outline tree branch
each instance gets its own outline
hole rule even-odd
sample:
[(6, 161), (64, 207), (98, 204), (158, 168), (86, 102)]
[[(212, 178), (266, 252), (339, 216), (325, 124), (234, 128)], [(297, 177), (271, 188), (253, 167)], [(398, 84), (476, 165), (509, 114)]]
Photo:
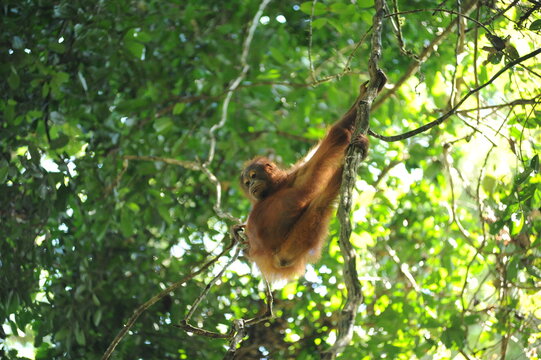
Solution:
[(387, 142), (393, 142), (403, 140), (411, 137), (428, 130), (442, 123), (450, 117), (455, 114), (459, 107), (472, 95), (489, 85), (493, 82), (506, 71), (514, 66), (535, 56), (541, 53), (541, 48), (540, 48), (528, 54), (518, 58), (510, 62), (496, 73), (492, 77), (489, 81), (469, 91), (457, 104), (441, 117), (414, 130), (405, 133), (400, 135), (390, 136), (385, 136), (372, 132), (374, 131), (369, 130), (369, 134), (377, 138)]
[[(362, 159), (367, 154), (360, 154), (358, 147), (350, 146), (347, 152), (343, 173), (343, 179), (340, 191), (341, 195), (338, 211), (341, 226), (339, 243), (344, 262), (343, 274), (347, 292), (347, 298), (338, 320), (338, 332), (337, 339), (334, 345), (322, 354), (322, 359), (334, 359), (352, 340), (355, 321), (358, 309), (363, 299), (356, 266), (357, 255), (349, 239), (352, 231), (351, 221), (349, 215), (351, 211), (353, 199), (353, 191), (356, 180), (356, 171)], [(352, 136), (353, 142), (361, 134), (366, 134), (369, 126), (370, 109), (373, 101), (386, 78), (377, 65), (381, 55), (381, 36), (384, 11), (384, 0), (375, 0), (376, 13), (373, 18), (373, 29), (371, 45), (372, 46), (369, 64), (370, 81), (362, 99), (359, 101), (356, 120), (356, 128)]]
[[(442, 33), (434, 38), (430, 44), (426, 47), (418, 58), (419, 59), (412, 62), (404, 74), (394, 85), (392, 89), (381, 95), (373, 105), (374, 110), (378, 108), (387, 98), (395, 94), (402, 84), (406, 82), (419, 68), (421, 64), (427, 60), (432, 54), (440, 43), (450, 34), (454, 27), (454, 26), (458, 24), (458, 18), (456, 18), (448, 25)], [(477, 0), (473, 0), (464, 5), (463, 10), (465, 15), (472, 9)]]
[(454, 113), (458, 114), (465, 113), (482, 110), (494, 110), (508, 107), (512, 107), (522, 105), (529, 105), (536, 104), (541, 96), (541, 94), (539, 94), (534, 97), (530, 99), (517, 99), (512, 101), (508, 103), (504, 103), (500, 104), (483, 106), (468, 109), (458, 110)]
[(240, 63), (241, 61), (242, 70), (238, 76), (229, 86), (222, 108), (221, 118), (219, 122), (211, 127), (209, 134), (211, 140), (210, 143), (210, 147), (208, 157), (203, 166), (206, 167), (213, 161), (216, 147), (216, 141), (215, 132), (224, 126), (227, 120), (227, 114), (230, 101), (234, 92), (245, 77), (249, 69), (247, 59), (252, 40), (256, 29), (259, 24), (259, 20), (264, 10), (270, 1), (271, 0), (262, 0), (262, 1), (253, 19), (247, 35), (243, 44), (243, 48)]
[(141, 314), (157, 302), (199, 274), (206, 270), (215, 263), (227, 252), (231, 250), (237, 243), (237, 240), (234, 236), (230, 244), (222, 250), (222, 252), (203, 265), (197, 270), (187, 275), (180, 280), (174, 283), (159, 293), (137, 308), (121, 330), (113, 340), (102, 357), (102, 360), (108, 360), (111, 356), (117, 346), (133, 326)]
[[(207, 160), (202, 164), (195, 162), (152, 156), (140, 156), (128, 155), (124, 156), (124, 169), (114, 183), (118, 183), (120, 177), (127, 167), (126, 161), (132, 160), (153, 161), (158, 161), (204, 172), (212, 183), (216, 186), (217, 199), (213, 209), (220, 218), (226, 218), (237, 222), (241, 222), (221, 209), (221, 184), (214, 174), (208, 168), (214, 158), (216, 143), (215, 132), (226, 124), (228, 106), (234, 92), (247, 74), (249, 67), (247, 59), (254, 33), (259, 23), (259, 19), (270, 0), (262, 0), (257, 12), (253, 19), (244, 43), (240, 60), (242, 69), (239, 75), (229, 86), (224, 102), (220, 121), (209, 130), (210, 146)], [(221, 253), (195, 271), (187, 275), (182, 279), (162, 291), (137, 308), (122, 329), (113, 340), (103, 355), (102, 360), (108, 360), (119, 343), (133, 326), (141, 314), (157, 302), (197, 275), (208, 269), (212, 265), (221, 257), (239, 243), (239, 234), (232, 228), (231, 232), (232, 238), (231, 244), (224, 248)], [(230, 338), (242, 331), (243, 327), (237, 324), (243, 324), (244, 320), (237, 321), (228, 334), (220, 334), (193, 327), (187, 323), (202, 299), (225, 270), (238, 256), (240, 251), (238, 248), (234, 255), (217, 276), (213, 278), (197, 299), (188, 315), (182, 324), (185, 329), (200, 335), (218, 338)], [(268, 306), (272, 306), (272, 297), (267, 302)], [(272, 308), (265, 315), (272, 314)], [(250, 321), (256, 322), (252, 318)]]
[(205, 298), (212, 287), (221, 277), (225, 271), (238, 257), (240, 253), (240, 247), (236, 249), (236, 250), (233, 256), (229, 260), (226, 265), (224, 265), (220, 271), (206, 286), (200, 294), (196, 299), (192, 305), (188, 313), (185, 317), (180, 326), (187, 331), (197, 333), (197, 334), (217, 338), (226, 338), (230, 337), (232, 333), (224, 334), (217, 333), (209, 331), (199, 328), (197, 328), (189, 324), (191, 318), (200, 304), (204, 297)]

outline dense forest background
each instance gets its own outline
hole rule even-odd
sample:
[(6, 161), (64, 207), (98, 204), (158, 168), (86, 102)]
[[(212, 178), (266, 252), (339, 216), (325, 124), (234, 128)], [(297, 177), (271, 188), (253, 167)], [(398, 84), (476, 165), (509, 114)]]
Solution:
[[(192, 308), (191, 325), (226, 335), (237, 319), (249, 319), (265, 311), (265, 284), (256, 268), (230, 244), (230, 227), (245, 219), (250, 207), (236, 182), (245, 161), (256, 155), (265, 155), (288, 167), (319, 141), (327, 129), (351, 104), (368, 75), (374, 5), (372, 0), (257, 1), (141, 0), (82, 1), (8, 0), (1, 4), (0, 62), (0, 350), (2, 359), (99, 359), (136, 309), (174, 283), (181, 284), (143, 311), (113, 351), (111, 359), (221, 359), (226, 356), (229, 340), (204, 336), (179, 327)], [(360, 167), (351, 217), (358, 272), (364, 298), (355, 318), (353, 338), (340, 359), (538, 359), (541, 354), (541, 181), (539, 158), (541, 147), (541, 18), (539, 1), (464, 1), (390, 0), (385, 3), (380, 67), (388, 75), (388, 84), (373, 105), (370, 120), (372, 149)], [(322, 259), (295, 282), (273, 285), (274, 318), (248, 327), (234, 355), (239, 359), (317, 359), (336, 342), (338, 317), (347, 297), (342, 269), (343, 257), (337, 242), (339, 222), (334, 219)], [(398, 141), (383, 137), (403, 134), (439, 118), (451, 110), (451, 115), (429, 130)], [(208, 267), (198, 270), (221, 253)]]

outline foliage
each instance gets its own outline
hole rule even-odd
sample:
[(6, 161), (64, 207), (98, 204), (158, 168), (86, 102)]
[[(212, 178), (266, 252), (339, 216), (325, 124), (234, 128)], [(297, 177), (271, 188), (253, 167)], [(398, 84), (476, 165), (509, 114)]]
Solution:
[[(373, 1), (324, 0), (312, 2), (271, 1), (259, 22), (248, 55), (249, 71), (229, 102), (224, 126), (209, 132), (220, 121), (228, 87), (241, 72), (240, 59), (246, 34), (260, 3), (251, 1), (54, 1), (10, 0), (3, 5), (0, 48), (0, 134), (0, 324), (0, 358), (98, 359), (135, 308), (218, 253), (228, 240), (228, 228), (234, 223), (216, 214), (216, 186), (204, 171), (167, 162), (167, 158), (202, 164), (208, 158), (215, 136), (216, 154), (208, 169), (221, 181), (221, 209), (242, 219), (250, 209), (236, 182), (242, 163), (254, 155), (267, 155), (288, 166), (309, 150), (355, 98), (359, 84), (368, 78), (367, 63), (370, 41), (360, 41), (371, 28)], [(469, 99), (443, 124), (406, 140), (392, 143), (373, 138), (370, 155), (359, 171), (358, 199), (352, 218), (365, 299), (357, 317), (355, 337), (342, 359), (399, 358), (538, 358), (541, 341), (541, 215), (539, 55), (514, 66)], [(485, 83), (504, 65), (541, 47), (540, 20), (534, 2), (472, 2), (457, 8), (455, 2), (443, 2), (443, 11), (434, 11), (435, 2), (416, 0), (397, 3), (402, 16), (385, 18), (381, 67), (389, 77), (389, 88), (400, 82), (399, 90), (374, 107), (371, 129), (388, 136), (409, 131), (440, 116), (474, 88)], [(323, 259), (309, 268), (307, 276), (275, 290), (275, 319), (252, 327), (238, 352), (239, 358), (314, 359), (331, 345), (336, 333), (336, 318), (345, 297), (335, 221)], [(218, 359), (224, 357), (226, 341), (189, 334), (176, 327), (219, 267), (199, 275), (146, 311), (120, 344), (112, 358), (175, 359)], [(252, 317), (263, 309), (264, 289), (259, 274), (244, 257), (231, 265), (203, 301), (192, 322), (212, 331), (225, 331), (234, 319)], [(399, 24), (405, 47), (401, 49), (396, 30)]]

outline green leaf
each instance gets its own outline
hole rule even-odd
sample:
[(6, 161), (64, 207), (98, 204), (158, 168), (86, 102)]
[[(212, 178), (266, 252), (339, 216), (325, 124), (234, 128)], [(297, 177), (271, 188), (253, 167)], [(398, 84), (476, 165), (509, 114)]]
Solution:
[(68, 82), (70, 78), (70, 76), (68, 73), (61, 71), (56, 73), (55, 73), (52, 79), (52, 84), (53, 82), (56, 86), (60, 86), (63, 84)]
[(69, 74), (66, 73), (61, 71), (54, 74), (50, 82), (50, 86), (51, 94), (55, 99), (60, 99), (64, 97), (65, 95), (65, 91), (62, 91), (61, 87), (69, 81)]
[(40, 163), (41, 157), (39, 152), (37, 148), (34, 144), (30, 143), (29, 145), (28, 143), (28, 150), (30, 154), (31, 158), (31, 160), (37, 167)]
[(343, 33), (344, 29), (343, 25), (342, 25), (341, 21), (340, 21), (336, 19), (332, 19), (332, 18), (328, 20), (328, 22), (337, 32), (342, 33)]
[(530, 167), (534, 172), (539, 173), (540, 169), (539, 155), (536, 154), (531, 160), (530, 163)]
[[(364, 23), (368, 26), (371, 26), (373, 22), (373, 16), (370, 12), (366, 11), (362, 11), (361, 14), (361, 18)], [(366, 7), (371, 7), (373, 6), (373, 2), (371, 2), (371, 5), (363, 6)], [(359, 5), (360, 7), (364, 7), (360, 4)]]
[(134, 41), (128, 40), (124, 42), (124, 46), (134, 57), (138, 59), (142, 59), (143, 53), (145, 49), (145, 46), (141, 43), (137, 41)]
[(517, 50), (514, 46), (509, 44), (506, 48), (508, 57), (512, 60), (515, 60), (520, 57), (520, 56)]
[(69, 143), (69, 137), (63, 133), (59, 133), (58, 137), (51, 139), (50, 145), (50, 149), (53, 150), (55, 150), (61, 148), (65, 146)]
[(323, 27), (327, 22), (327, 19), (325, 18), (317, 18), (319, 19), (315, 19), (312, 23), (312, 25), (314, 29), (319, 29)]
[(2, 159), (0, 159), (0, 184), (2, 184), (6, 181), (8, 173), (9, 168), (9, 164), (6, 160)]
[(462, 348), (465, 340), (465, 332), (459, 321), (454, 320), (453, 321), (453, 325), (444, 330), (442, 340), (445, 345), (450, 348)]
[(493, 192), (498, 182), (497, 183), (497, 179), (492, 176), (485, 176), (482, 181), (482, 185), (485, 192), (489, 194)]
[(123, 236), (125, 237), (129, 237), (133, 234), (134, 230), (133, 225), (133, 219), (131, 215), (128, 211), (122, 211), (121, 216), (121, 220), (119, 225)]
[(143, 163), (138, 166), (138, 170), (141, 175), (155, 175), (157, 170), (155, 164), (151, 162), (146, 162), (144, 163)]
[(503, 56), (503, 52), (499, 51), (498, 52), (494, 52), (490, 54), (487, 58), (487, 61), (493, 64), (499, 64), (501, 61)]
[(18, 89), (20, 84), (20, 78), (14, 68), (13, 70), (8, 77), (7, 80), (9, 87), (13, 90)]
[(263, 73), (261, 73), (258, 77), (258, 79), (264, 80), (265, 79), (277, 79), (281, 77), (281, 73), (277, 70), (275, 69), (269, 69), (267, 72)]
[(486, 83), (488, 80), (488, 71), (486, 66), (482, 66), (480, 69), (479, 74), (479, 81), (482, 83)]
[(374, 6), (374, 0), (359, 0), (358, 2), (358, 6), (361, 8), (373, 8)]
[(464, 323), (467, 325), (474, 325), (479, 323), (480, 315), (476, 314), (471, 314), (473, 315), (468, 315), (464, 317)]
[(134, 98), (136, 99), (132, 99), (121, 101), (116, 105), (115, 110), (121, 113), (127, 113), (138, 112), (146, 108), (151, 103), (149, 99), (143, 98)]
[(135, 39), (141, 42), (146, 43), (151, 41), (152, 39), (151, 35), (146, 32), (142, 31), (137, 31), (139, 32), (134, 32), (133, 37), (133, 39)]
[(512, 224), (512, 228), (511, 235), (515, 235), (519, 234), (523, 227), (525, 221), (524, 216), (522, 212), (518, 212), (520, 213), (514, 213), (511, 217)]
[(109, 222), (105, 222), (107, 223), (101, 224), (102, 225), (101, 227), (97, 227), (96, 241), (99, 242), (104, 238), (109, 228)]
[(52, 357), (51, 350), (52, 350), (50, 344), (46, 342), (42, 342), (38, 345), (38, 341), (36, 341), (36, 345), (40, 347), (36, 348), (36, 354), (35, 358), (38, 360), (47, 359), (51, 359)]
[(173, 220), (169, 212), (169, 210), (167, 207), (163, 206), (158, 206), (157, 209), (162, 218), (169, 224), (173, 224)]
[(516, 279), (519, 269), (519, 268), (523, 267), (520, 265), (520, 258), (516, 256), (512, 256), (511, 259), (507, 265), (507, 279), (512, 282)]
[(140, 210), (140, 208), (136, 203), (130, 202), (126, 204), (126, 207), (135, 213), (138, 213)]
[(529, 262), (526, 262), (525, 266), (529, 274), (534, 277), (541, 279), (541, 269), (531, 264), (531, 261), (527, 261)]
[(518, 140), (519, 139), (522, 137), (522, 132), (518, 128), (513, 126), (509, 130), (510, 135), (514, 138)]
[(326, 13), (327, 11), (327, 7), (323, 4), (319, 2), (317, 2), (314, 7), (312, 2), (305, 2), (300, 5), (300, 7), (301, 11), (309, 15), (311, 15), (313, 10), (314, 12), (314, 16), (318, 16)]
[(530, 24), (529, 29), (532, 30), (541, 30), (541, 19), (538, 19), (536, 20)]
[(332, 4), (330, 7), (330, 11), (341, 15), (345, 15), (352, 14), (355, 10), (354, 5), (350, 4), (340, 3), (339, 2)]
[(75, 337), (78, 344), (83, 346), (86, 344), (86, 340), (85, 335), (82, 329), (80, 328), (79, 323), (76, 323), (75, 330)]
[(46, 98), (49, 94), (50, 90), (50, 86), (49, 83), (44, 83), (42, 87), (42, 89), (41, 94), (43, 98)]
[(55, 42), (51, 42), (49, 45), (49, 49), (57, 53), (63, 54), (65, 51), (65, 45), (62, 43)]
[(101, 322), (102, 317), (103, 313), (102, 309), (100, 308), (99, 308), (94, 312), (93, 317), (93, 322), (96, 327), (98, 327)]
[(67, 201), (70, 194), (70, 192), (69, 188), (64, 185), (61, 185), (57, 190), (56, 194), (55, 207), (55, 208), (58, 212), (65, 211)]
[(538, 186), (536, 189), (532, 198), (532, 208), (541, 208), (541, 186)]
[(528, 168), (526, 169), (515, 177), (515, 186), (518, 186), (525, 182), (530, 176), (530, 174), (534, 171), (530, 168)]
[(176, 103), (173, 109), (173, 115), (178, 115), (182, 113), (186, 106), (186, 104), (184, 103), (178, 102), (180, 103)]
[(285, 63), (287, 60), (283, 53), (281, 49), (273, 47), (270, 48), (270, 53), (273, 58), (280, 64)]
[(155, 130), (159, 133), (163, 133), (166, 132), (173, 127), (173, 122), (171, 118), (167, 117), (160, 117), (154, 121), (154, 125), (153, 126)]

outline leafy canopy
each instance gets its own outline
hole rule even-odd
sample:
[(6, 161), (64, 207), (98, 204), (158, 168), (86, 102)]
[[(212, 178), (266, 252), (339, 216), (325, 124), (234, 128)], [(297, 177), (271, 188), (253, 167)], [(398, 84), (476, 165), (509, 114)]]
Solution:
[[(286, 166), (296, 161), (325, 134), (325, 129), (347, 109), (368, 76), (369, 33), (374, 12), (372, 1), (329, 0), (299, 3), (279, 0), (269, 3), (257, 24), (245, 63), (250, 67), (223, 112), (229, 87), (240, 74), (244, 40), (260, 3), (251, 1), (18, 1), (3, 4), (0, 42), (0, 124), (0, 358), (98, 359), (137, 306), (189, 273), (225, 246), (232, 221), (218, 216), (214, 206), (241, 219), (250, 209), (236, 182), (244, 161), (255, 155), (269, 155)], [(357, 250), (364, 300), (356, 319), (355, 337), (341, 358), (348, 359), (445, 357), (449, 358), (537, 358), (540, 341), (541, 215), (539, 55), (512, 67), (467, 100), (443, 124), (397, 143), (373, 138), (369, 156), (359, 171), (352, 241)], [(540, 48), (541, 20), (533, 2), (461, 2), (443, 2), (439, 11), (433, 1), (388, 1), (389, 13), (403, 12), (384, 19), (381, 66), (389, 78), (389, 86), (373, 109), (370, 129), (381, 135), (401, 134), (436, 119), (510, 63)], [(345, 297), (335, 221), (322, 260), (308, 269), (307, 276), (275, 290), (275, 319), (253, 327), (237, 353), (244, 358), (316, 359), (336, 338), (336, 318)], [(193, 279), (146, 311), (117, 348), (113, 358), (172, 359), (222, 359), (226, 341), (191, 335), (172, 325), (178, 324), (227, 256), (217, 266)], [(257, 270), (242, 257), (228, 269), (204, 299), (191, 322), (212, 331), (225, 332), (234, 319), (255, 316), (263, 307), (264, 289)], [(218, 205), (216, 184), (201, 167), (215, 146), (214, 157), (207, 168), (222, 186)]]

